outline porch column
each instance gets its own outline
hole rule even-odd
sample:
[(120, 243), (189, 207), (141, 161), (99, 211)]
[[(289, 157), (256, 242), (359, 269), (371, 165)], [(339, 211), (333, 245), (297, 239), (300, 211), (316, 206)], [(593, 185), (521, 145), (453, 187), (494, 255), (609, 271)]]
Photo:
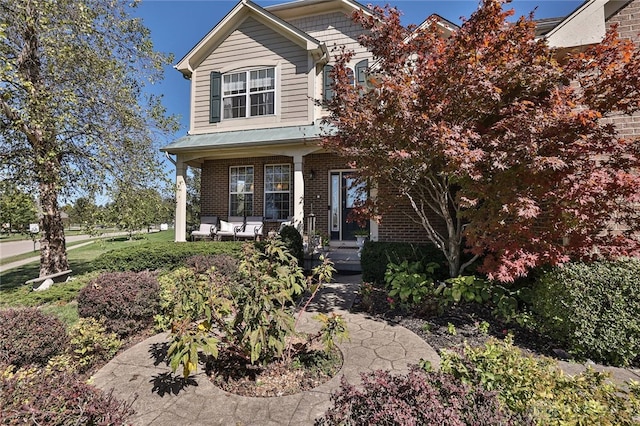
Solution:
[(304, 227), (304, 185), (303, 162), (302, 154), (296, 154), (293, 156), (294, 168), (294, 211), (293, 218), (294, 224), (302, 234)]
[(187, 167), (180, 155), (178, 155), (176, 160), (176, 201), (175, 224), (175, 242), (186, 242), (186, 207), (187, 191), (185, 179), (186, 171)]

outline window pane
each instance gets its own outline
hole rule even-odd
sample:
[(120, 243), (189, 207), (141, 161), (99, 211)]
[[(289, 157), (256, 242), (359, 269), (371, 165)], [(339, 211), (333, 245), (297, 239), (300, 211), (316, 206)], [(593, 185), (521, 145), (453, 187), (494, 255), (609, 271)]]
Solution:
[(224, 95), (231, 95), (243, 93), (246, 93), (246, 73), (242, 72), (244, 73), (239, 73), (227, 75), (224, 75), (223, 87), (223, 91)]
[(267, 69), (252, 71), (250, 73), (250, 91), (252, 92), (269, 90), (273, 90), (275, 87), (275, 70), (271, 68)]
[(290, 195), (289, 193), (266, 193), (265, 196), (265, 219), (280, 220), (286, 219), (289, 217)]
[(246, 98), (243, 96), (238, 96), (234, 97), (230, 97), (224, 98), (223, 105), (224, 103), (224, 118), (237, 118), (246, 116)]
[(266, 92), (268, 93), (252, 94), (251, 97), (251, 116), (257, 116), (274, 114), (274, 92)]
[(290, 213), (290, 202), (291, 196), (290, 192), (291, 170), (291, 165), (267, 165), (265, 168), (265, 217), (269, 219), (281, 220), (289, 217)]

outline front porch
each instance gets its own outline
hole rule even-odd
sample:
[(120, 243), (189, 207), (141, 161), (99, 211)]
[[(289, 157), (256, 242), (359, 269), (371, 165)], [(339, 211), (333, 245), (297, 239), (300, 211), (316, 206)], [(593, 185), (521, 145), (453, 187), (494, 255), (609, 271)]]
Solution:
[(320, 257), (325, 257), (332, 261), (336, 270), (340, 273), (362, 273), (360, 258), (360, 253), (361, 247), (358, 247), (355, 241), (350, 241), (332, 242), (327, 246), (318, 245), (317, 240), (315, 246), (305, 234), (305, 241), (304, 245), (305, 251), (305, 261), (304, 268), (309, 270), (321, 263)]

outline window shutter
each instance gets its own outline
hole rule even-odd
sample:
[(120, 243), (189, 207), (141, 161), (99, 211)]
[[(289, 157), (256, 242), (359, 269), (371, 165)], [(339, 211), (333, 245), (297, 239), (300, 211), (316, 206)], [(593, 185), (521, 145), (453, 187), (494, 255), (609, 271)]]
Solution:
[(331, 73), (334, 67), (330, 65), (325, 65), (323, 72), (323, 97), (324, 101), (328, 101), (332, 99), (334, 95), (334, 92), (332, 86), (333, 82), (333, 78), (331, 77)]
[(221, 121), (221, 84), (222, 76), (220, 72), (215, 71), (211, 72), (210, 92), (211, 90), (210, 99), (210, 123), (216, 123)]
[(355, 67), (356, 80), (358, 85), (365, 86), (366, 84), (366, 73), (368, 66), (368, 60), (366, 59), (357, 63)]

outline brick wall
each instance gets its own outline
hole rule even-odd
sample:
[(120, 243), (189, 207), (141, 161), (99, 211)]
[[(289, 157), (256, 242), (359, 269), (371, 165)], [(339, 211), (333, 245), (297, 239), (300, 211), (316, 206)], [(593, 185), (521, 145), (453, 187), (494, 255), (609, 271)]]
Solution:
[[(611, 16), (607, 22), (610, 25), (618, 24), (618, 30), (621, 37), (631, 39), (638, 43), (640, 42), (640, 0), (634, 0)], [(623, 116), (621, 115), (609, 117), (604, 121), (613, 123), (616, 127), (621, 137), (626, 138), (636, 138), (640, 137), (640, 114), (637, 113), (632, 116)]]
[[(202, 167), (201, 198), (203, 216), (216, 216), (225, 220), (229, 214), (229, 166), (254, 166), (254, 215), (263, 215), (264, 189), (264, 164), (291, 164), (293, 171), (292, 157), (280, 156), (273, 157), (262, 157), (206, 161)], [(329, 181), (329, 170), (349, 170), (348, 166), (343, 159), (333, 154), (312, 154), (304, 157), (303, 171), (305, 182), (305, 221), (304, 226), (306, 231), (307, 224), (306, 219), (310, 213), (316, 214), (316, 230), (322, 233), (328, 233)], [(413, 222), (410, 217), (416, 217), (407, 201), (396, 202), (393, 210), (385, 214), (379, 228), (379, 241), (396, 241), (427, 242), (426, 233), (420, 225)], [(268, 223), (264, 230), (277, 229), (278, 223)], [(292, 187), (292, 215), (294, 200)]]
[(271, 157), (263, 157), (217, 160), (205, 161), (202, 168), (201, 183), (201, 215), (206, 216), (215, 215), (222, 219), (226, 219), (229, 215), (229, 166), (254, 166), (254, 181), (253, 202), (254, 210), (253, 215), (260, 216), (264, 215), (264, 168), (265, 164), (290, 164), (293, 174), (293, 165), (291, 157), (283, 156), (275, 156)]
[[(348, 166), (342, 158), (332, 154), (313, 154), (305, 157), (304, 162), (305, 184), (305, 217), (312, 212), (316, 215), (316, 230), (322, 233), (327, 233), (329, 226), (328, 222), (329, 192), (329, 170), (349, 170)], [(401, 200), (393, 204), (394, 208), (384, 214), (378, 229), (379, 241), (391, 241), (424, 242), (428, 241), (426, 231), (418, 224), (410, 219), (417, 217), (407, 200)], [(313, 179), (308, 178), (312, 170), (314, 175)]]

